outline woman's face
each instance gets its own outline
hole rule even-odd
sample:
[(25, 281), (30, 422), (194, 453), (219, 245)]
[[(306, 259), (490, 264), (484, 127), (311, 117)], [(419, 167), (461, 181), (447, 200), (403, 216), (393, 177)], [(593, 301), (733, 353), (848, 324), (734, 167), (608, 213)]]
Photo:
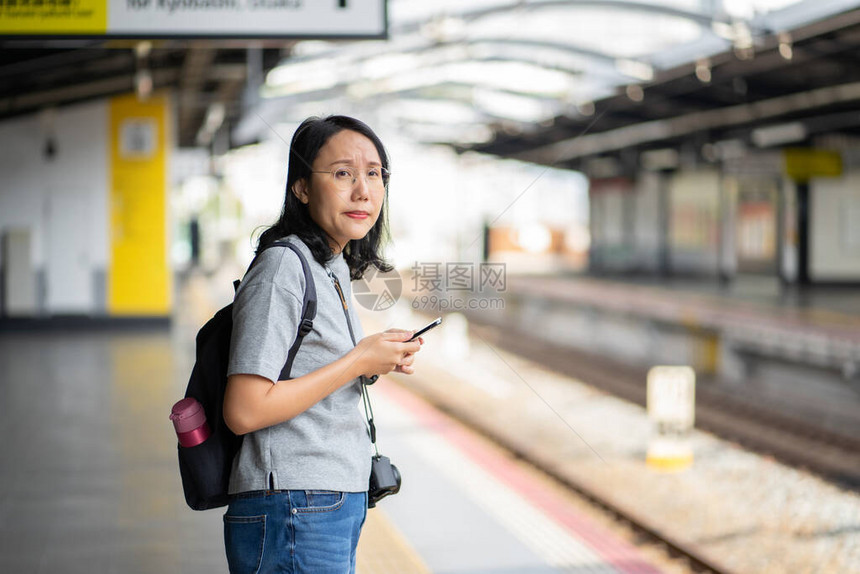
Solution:
[[(344, 129), (333, 136), (323, 145), (312, 165), (310, 180), (299, 180), (292, 188), (299, 200), (308, 205), (311, 218), (329, 235), (331, 246), (335, 253), (339, 253), (348, 241), (362, 239), (370, 230), (378, 219), (385, 195), (385, 188), (368, 183), (367, 170), (382, 169), (382, 164), (378, 151), (370, 139), (354, 131)], [(354, 184), (347, 189), (340, 189), (330, 173), (338, 168), (348, 168), (357, 174)]]

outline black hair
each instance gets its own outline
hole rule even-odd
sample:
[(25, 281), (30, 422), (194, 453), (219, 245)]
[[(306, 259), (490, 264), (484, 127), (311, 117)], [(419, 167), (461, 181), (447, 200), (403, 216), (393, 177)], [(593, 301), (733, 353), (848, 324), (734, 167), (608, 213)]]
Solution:
[[(277, 222), (262, 233), (257, 246), (258, 252), (276, 240), (291, 234), (297, 235), (308, 246), (316, 261), (322, 265), (334, 256), (326, 233), (311, 217), (308, 206), (300, 201), (292, 191), (294, 184), (302, 179), (310, 181), (312, 165), (321, 149), (331, 137), (343, 130), (351, 130), (368, 138), (376, 147), (383, 167), (389, 170), (389, 160), (382, 142), (369, 126), (357, 119), (340, 115), (332, 115), (324, 118), (312, 117), (304, 120), (294, 133), (290, 146), (285, 197), (282, 212)], [(362, 239), (349, 241), (343, 249), (344, 258), (350, 270), (351, 280), (360, 279), (371, 264), (384, 273), (394, 268), (384, 260), (380, 252), (383, 246), (390, 238), (387, 218), (388, 188), (386, 183), (385, 195), (377, 221)]]

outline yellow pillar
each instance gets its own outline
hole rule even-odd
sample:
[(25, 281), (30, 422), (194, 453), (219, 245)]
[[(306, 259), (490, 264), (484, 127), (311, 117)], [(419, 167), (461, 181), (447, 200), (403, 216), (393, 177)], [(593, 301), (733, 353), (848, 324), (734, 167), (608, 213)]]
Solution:
[(108, 314), (118, 316), (164, 316), (171, 312), (171, 290), (167, 243), (167, 175), (169, 104), (166, 95), (160, 94), (144, 102), (131, 95), (113, 98), (110, 103), (110, 254), (108, 274)]

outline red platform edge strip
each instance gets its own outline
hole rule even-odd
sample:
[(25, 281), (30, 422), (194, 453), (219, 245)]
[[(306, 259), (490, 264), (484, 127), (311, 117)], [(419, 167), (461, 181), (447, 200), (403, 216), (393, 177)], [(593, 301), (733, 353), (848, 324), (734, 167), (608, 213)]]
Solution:
[(512, 462), (500, 456), (486, 447), (452, 419), (415, 395), (389, 381), (379, 389), (383, 395), (414, 416), (423, 425), (431, 428), (487, 471), (584, 542), (598, 555), (620, 572), (627, 574), (657, 574), (661, 572), (643, 558), (635, 547), (605, 531), (582, 517), (578, 512), (558, 497), (543, 489)]

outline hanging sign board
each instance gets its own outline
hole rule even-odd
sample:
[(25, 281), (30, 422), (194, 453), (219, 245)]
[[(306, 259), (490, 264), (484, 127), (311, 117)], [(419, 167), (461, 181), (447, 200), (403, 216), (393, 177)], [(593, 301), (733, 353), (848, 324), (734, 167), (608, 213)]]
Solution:
[(839, 152), (827, 150), (800, 148), (786, 148), (783, 152), (785, 163), (785, 173), (796, 182), (805, 182), (814, 177), (839, 177), (843, 173), (842, 157)]
[(292, 38), (336, 39), (385, 38), (387, 34), (387, 0), (0, 0), (0, 35), (16, 35), (62, 37), (101, 36), (128, 38)]

